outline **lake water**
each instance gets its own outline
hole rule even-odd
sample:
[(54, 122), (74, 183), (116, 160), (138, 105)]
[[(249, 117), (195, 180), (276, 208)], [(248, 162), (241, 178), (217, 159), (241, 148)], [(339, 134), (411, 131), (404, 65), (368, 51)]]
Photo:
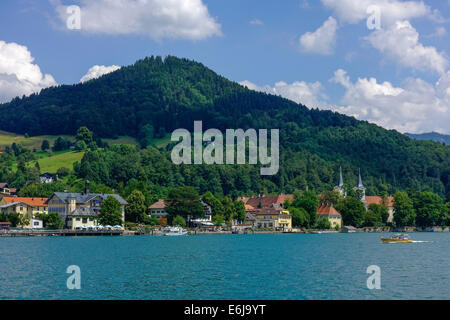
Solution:
[[(209, 235), (178, 237), (153, 237), (149, 236), (119, 237), (60, 237), (0, 238), (0, 299), (226, 299), (384, 299), (450, 299), (450, 233), (412, 233), (411, 239), (421, 241), (410, 244), (381, 244), (380, 234), (358, 234)], [(78, 265), (81, 270), (81, 290), (69, 290), (66, 285), (67, 277), (66, 268), (71, 265)], [(371, 264), (381, 267), (381, 290), (368, 290), (366, 282), (369, 275), (366, 271)]]

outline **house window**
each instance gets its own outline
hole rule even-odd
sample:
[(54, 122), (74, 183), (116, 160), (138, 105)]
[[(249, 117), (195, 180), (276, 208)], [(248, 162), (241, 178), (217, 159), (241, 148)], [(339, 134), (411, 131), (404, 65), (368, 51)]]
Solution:
[(87, 218), (83, 218), (82, 222), (83, 224), (87, 223), (88, 219)]
[(76, 221), (80, 221), (81, 219), (80, 218), (76, 218)]
[(39, 222), (35, 221), (34, 224), (34, 226), (39, 226)]
[(91, 222), (95, 220), (93, 218), (89, 218), (89, 222), (90, 220)]

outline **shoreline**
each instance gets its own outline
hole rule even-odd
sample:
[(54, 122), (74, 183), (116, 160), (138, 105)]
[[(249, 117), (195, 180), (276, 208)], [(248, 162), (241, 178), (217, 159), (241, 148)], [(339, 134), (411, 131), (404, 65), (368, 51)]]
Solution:
[[(72, 237), (107, 236), (163, 236), (162, 232), (153, 230), (145, 232), (126, 230), (120, 230), (116, 231), (112, 230), (106, 231), (90, 231), (68, 230), (12, 230), (8, 231), (0, 231), (0, 237), (51, 237)], [(365, 230), (350, 232), (323, 230), (295, 231), (291, 232), (275, 231), (258, 231), (235, 233), (228, 231), (217, 231), (213, 232), (209, 231), (200, 231), (192, 230), (188, 231), (188, 235), (192, 236), (211, 235), (230, 235), (234, 234), (239, 235), (251, 235), (272, 234), (276, 235), (289, 234), (331, 234), (364, 233), (377, 233), (381, 234), (386, 233), (447, 233), (450, 231), (447, 229), (437, 231), (425, 230), (410, 230), (406, 231), (390, 230)]]

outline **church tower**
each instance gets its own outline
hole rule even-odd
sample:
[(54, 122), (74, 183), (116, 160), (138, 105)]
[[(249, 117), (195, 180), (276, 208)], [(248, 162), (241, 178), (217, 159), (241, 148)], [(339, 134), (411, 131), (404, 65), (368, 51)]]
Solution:
[(366, 189), (363, 184), (360, 170), (359, 168), (359, 173), (358, 182), (356, 186), (354, 188), (355, 191), (360, 191), (362, 195), (361, 201), (365, 202), (365, 195)]
[(346, 194), (344, 188), (344, 184), (342, 172), (342, 167), (340, 167), (340, 171), (339, 182), (337, 186), (333, 189), (339, 192), (341, 196), (346, 196)]

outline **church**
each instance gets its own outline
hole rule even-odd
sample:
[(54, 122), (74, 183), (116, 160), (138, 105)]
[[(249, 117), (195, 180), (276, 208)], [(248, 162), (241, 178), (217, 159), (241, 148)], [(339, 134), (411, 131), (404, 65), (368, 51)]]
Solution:
[[(361, 194), (361, 200), (364, 204), (367, 210), (371, 204), (377, 204), (387, 206), (389, 215), (387, 222), (393, 223), (394, 207), (394, 198), (391, 196), (386, 197), (376, 196), (366, 196), (366, 189), (363, 183), (360, 170), (359, 169), (358, 180), (356, 186), (352, 189)], [(344, 187), (344, 182), (342, 172), (342, 168), (340, 168), (339, 181), (337, 186), (335, 186), (334, 190), (339, 192), (340, 195), (346, 197), (347, 194)]]

